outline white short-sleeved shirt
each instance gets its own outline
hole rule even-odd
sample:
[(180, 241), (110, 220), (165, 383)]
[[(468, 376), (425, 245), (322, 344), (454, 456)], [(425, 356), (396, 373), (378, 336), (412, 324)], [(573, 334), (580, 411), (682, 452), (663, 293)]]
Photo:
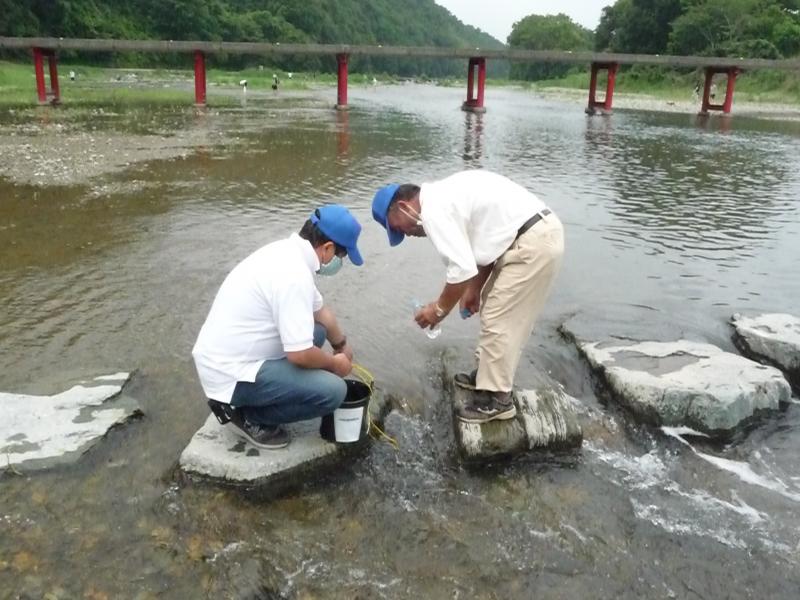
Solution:
[(520, 227), (535, 214), (545, 209), (546, 205), (535, 195), (506, 177), (484, 170), (471, 170), (457, 173), (439, 181), (422, 184), (419, 196), (423, 229), (447, 265), (446, 282), (451, 283), (460, 283), (476, 275), (478, 271), (477, 267), (491, 264), (501, 256), (512, 244)]
[(320, 267), (318, 258), (310, 243), (293, 233), (289, 238), (271, 243), (254, 252), (238, 264), (228, 275), (220, 287), (206, 320), (200, 331), (192, 353), (202, 386), (208, 398), (229, 403), (237, 381), (253, 382), (259, 369), (264, 361), (284, 358), (287, 352), (301, 351), (313, 347), (314, 313), (323, 307), (323, 299), (314, 282), (314, 274)]

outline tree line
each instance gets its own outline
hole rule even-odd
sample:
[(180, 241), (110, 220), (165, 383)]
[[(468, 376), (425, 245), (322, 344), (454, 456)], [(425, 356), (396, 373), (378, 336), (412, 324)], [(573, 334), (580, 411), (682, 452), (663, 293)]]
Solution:
[[(618, 0), (604, 9), (597, 29), (593, 32), (579, 25), (565, 15), (548, 16), (530, 15), (515, 24), (507, 42), (512, 47), (531, 49), (591, 50), (626, 53), (721, 56), (776, 59), (800, 56), (800, 0)], [(511, 77), (526, 79), (542, 79), (563, 76), (570, 68), (560, 65), (514, 65)]]
[[(0, 0), (0, 36), (43, 36), (85, 38), (151, 39), (301, 43), (330, 43), (502, 48), (503, 44), (484, 32), (464, 24), (432, 0), (262, 0), (25, 0)], [(360, 57), (352, 63), (353, 70), (385, 72), (401, 75), (463, 75), (466, 69), (462, 61), (437, 60), (421, 61), (389, 57)], [(272, 60), (275, 66), (296, 70), (330, 70), (335, 59), (314, 57), (277, 57)], [(93, 55), (83, 53), (80, 58), (94, 62), (115, 61), (130, 64), (139, 61), (146, 64), (167, 63), (184, 59), (154, 55), (149, 57)], [(221, 66), (239, 67), (260, 59), (240, 56), (213, 57)]]

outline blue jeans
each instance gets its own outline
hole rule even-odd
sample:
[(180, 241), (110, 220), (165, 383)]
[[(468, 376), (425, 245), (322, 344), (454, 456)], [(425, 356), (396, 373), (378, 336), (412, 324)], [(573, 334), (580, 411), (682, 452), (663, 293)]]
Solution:
[[(343, 379), (328, 371), (320, 369), (306, 369), (291, 364), (288, 359), (268, 360), (264, 362), (257, 373), (255, 382), (237, 382), (230, 405), (241, 409), (247, 421), (264, 425), (276, 425), (321, 417), (331, 413), (342, 404), (347, 393), (347, 387)], [(324, 344), (327, 334), (325, 327), (317, 323), (314, 330), (314, 345), (320, 347)]]

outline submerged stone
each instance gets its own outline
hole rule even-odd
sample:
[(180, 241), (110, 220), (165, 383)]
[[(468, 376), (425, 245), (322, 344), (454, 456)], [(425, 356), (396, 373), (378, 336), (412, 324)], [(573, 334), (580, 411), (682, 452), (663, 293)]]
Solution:
[(572, 403), (577, 401), (554, 389), (528, 390), (515, 390), (514, 397), (517, 413), (516, 418), (503, 421), (494, 421), (484, 424), (465, 423), (457, 418), (457, 410), (472, 397), (473, 392), (454, 386), (453, 391), (454, 424), (457, 442), (463, 456), (472, 460), (514, 455), (537, 449), (554, 449), (580, 447), (582, 440), (582, 430)]
[(9, 393), (0, 393), (0, 404), (3, 408), (4, 416), (0, 423), (0, 465), (20, 470), (34, 470), (47, 468), (55, 465), (73, 463), (107, 433), (109, 429), (141, 413), (138, 403), (129, 397), (119, 395), (131, 375), (125, 372), (97, 377), (88, 382), (84, 382), (56, 395), (46, 396)]
[[(362, 446), (369, 438), (353, 444), (336, 444), (324, 440), (319, 433), (321, 418), (291, 424), (286, 427), (292, 438), (288, 446), (281, 449), (268, 450), (255, 447), (236, 434), (235, 426), (231, 423), (221, 426), (212, 413), (195, 435), (180, 456), (180, 468), (188, 474), (234, 484), (253, 485), (259, 486), (280, 481), (290, 483), (301, 476), (319, 470), (326, 469), (351, 455), (351, 451)], [(378, 423), (382, 422), (388, 410), (388, 404), (382, 394), (374, 394), (369, 406), (371, 418)]]
[(784, 371), (787, 377), (796, 388), (800, 390), (800, 318), (786, 314), (765, 314), (751, 318), (735, 314), (731, 321), (735, 331), (734, 339), (740, 349), (750, 357), (768, 361)]
[(791, 395), (790, 386), (779, 370), (724, 351), (710, 344), (682, 340), (673, 342), (577, 342), (578, 347), (614, 398), (645, 420), (659, 425), (692, 427), (708, 434), (720, 434), (729, 432), (759, 411), (777, 409), (781, 403), (788, 402)]

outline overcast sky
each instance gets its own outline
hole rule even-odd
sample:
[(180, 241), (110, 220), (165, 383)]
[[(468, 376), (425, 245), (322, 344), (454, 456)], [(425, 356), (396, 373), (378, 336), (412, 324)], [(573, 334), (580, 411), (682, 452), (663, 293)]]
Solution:
[(574, 21), (594, 31), (599, 21), (602, 8), (615, 2), (612, 0), (435, 0), (436, 3), (446, 8), (463, 22), (481, 29), (504, 43), (511, 31), (513, 23), (530, 14), (552, 14), (565, 13)]

